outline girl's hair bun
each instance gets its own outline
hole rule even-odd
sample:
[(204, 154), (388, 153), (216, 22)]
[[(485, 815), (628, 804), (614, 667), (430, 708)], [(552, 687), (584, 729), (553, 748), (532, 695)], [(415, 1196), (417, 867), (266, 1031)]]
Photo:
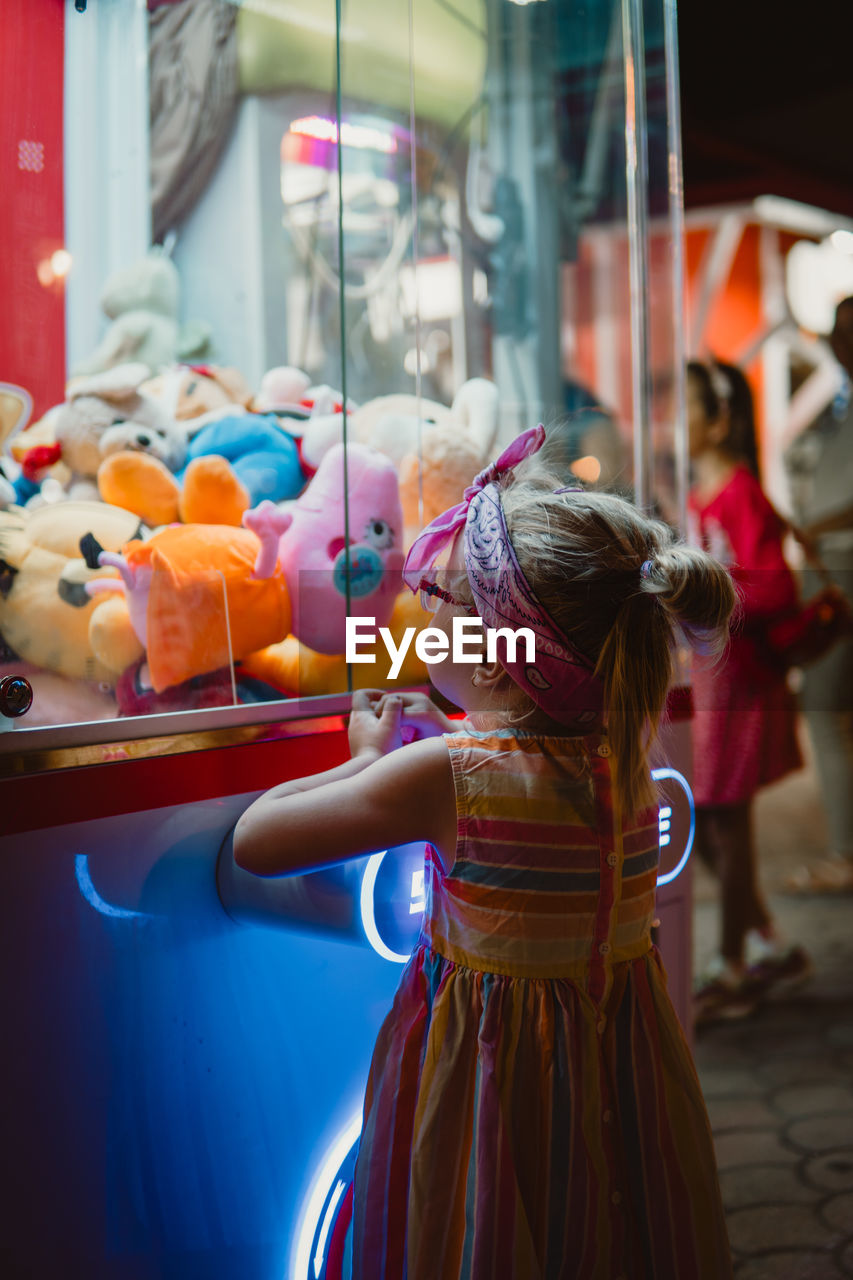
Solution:
[(656, 595), (660, 604), (679, 627), (692, 647), (703, 653), (720, 653), (725, 646), (728, 633), (727, 625), (737, 601), (735, 589), (728, 571), (718, 562), (703, 551), (682, 543), (671, 543), (655, 551), (648, 576), (641, 573), (642, 589)]

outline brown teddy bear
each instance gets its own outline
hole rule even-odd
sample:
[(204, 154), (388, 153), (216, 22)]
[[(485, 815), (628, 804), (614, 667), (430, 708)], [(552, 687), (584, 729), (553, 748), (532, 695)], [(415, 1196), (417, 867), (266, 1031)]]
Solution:
[(62, 463), (60, 477), (67, 498), (78, 500), (98, 500), (97, 473), (104, 458), (120, 451), (136, 451), (154, 457), (172, 471), (182, 466), (186, 455), (186, 440), (183, 432), (161, 403), (142, 391), (142, 384), (148, 376), (147, 366), (138, 363), (119, 366), (90, 377), (74, 379), (68, 384), (65, 402), (52, 408), (41, 420), (16, 437), (11, 446), (12, 456), (25, 467), (31, 449), (42, 446), (53, 450), (53, 463)]

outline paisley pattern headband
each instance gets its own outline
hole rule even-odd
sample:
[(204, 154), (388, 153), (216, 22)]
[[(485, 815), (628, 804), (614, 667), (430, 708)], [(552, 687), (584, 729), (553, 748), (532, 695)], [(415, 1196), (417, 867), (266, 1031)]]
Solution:
[(417, 591), (425, 571), (433, 567), (440, 553), (462, 529), (466, 572), (478, 613), (487, 628), (531, 629), (535, 638), (535, 663), (525, 663), (525, 645), (522, 638), (512, 654), (504, 637), (498, 636), (498, 660), (516, 684), (553, 719), (566, 724), (596, 716), (603, 707), (603, 683), (594, 673), (594, 664), (571, 645), (546, 612), (527, 581), (515, 555), (503, 515), (497, 478), (522, 460), (540, 450), (546, 435), (541, 425), (518, 436), (493, 464), (480, 473), (465, 492), (463, 501), (440, 516), (428, 526), (412, 545), (403, 571), (404, 580), (413, 591)]

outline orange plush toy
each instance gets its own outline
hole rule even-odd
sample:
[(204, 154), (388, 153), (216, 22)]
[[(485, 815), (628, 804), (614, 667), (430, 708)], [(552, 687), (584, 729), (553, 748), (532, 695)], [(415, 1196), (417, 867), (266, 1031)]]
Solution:
[[(223, 457), (213, 456), (195, 460), (188, 467), (182, 483), (176, 478), (175, 471), (149, 453), (136, 451), (114, 453), (105, 459), (97, 473), (98, 490), (103, 501), (132, 511), (152, 527), (177, 522), (240, 525), (243, 512), (251, 506), (250, 495)], [(238, 369), (208, 365), (176, 365), (145, 381), (139, 390), (168, 410), (182, 429), (187, 444), (215, 414), (249, 407), (252, 393)]]
[(90, 591), (124, 590), (132, 626), (147, 653), (150, 686), (157, 692), (226, 665), (287, 636), (291, 625), (291, 608), (287, 584), (279, 571), (266, 578), (254, 576), (262, 541), (250, 530), (217, 525), (175, 525), (159, 531), (147, 541), (134, 540), (126, 544), (121, 555), (101, 553), (100, 564), (118, 568), (122, 582), (107, 578), (89, 586)]
[(215, 523), (239, 527), (243, 514), (251, 505), (251, 496), (224, 457), (211, 455), (195, 459), (187, 466), (182, 485), (172, 472), (155, 457), (137, 452), (123, 451), (106, 458), (97, 474), (98, 490), (103, 501), (133, 512), (152, 527), (169, 524), (180, 520), (189, 524)]

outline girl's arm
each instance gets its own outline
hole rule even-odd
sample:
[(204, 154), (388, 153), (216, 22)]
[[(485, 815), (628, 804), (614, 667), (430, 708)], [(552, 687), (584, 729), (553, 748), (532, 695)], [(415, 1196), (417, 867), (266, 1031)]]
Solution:
[(853, 528), (853, 506), (848, 506), (830, 515), (826, 516), (814, 521), (806, 526), (802, 531), (812, 540), (831, 532), (848, 530)]
[[(287, 782), (263, 794), (244, 812), (235, 829), (233, 847), (236, 864), (258, 875), (274, 876), (316, 870), (351, 858), (421, 839), (433, 844), (446, 868), (453, 862), (456, 840), (456, 801), (449, 755), (442, 740), (433, 737), (398, 749), (401, 701), (370, 694), (355, 694), (350, 725), (352, 760), (319, 776)], [(382, 701), (382, 714), (376, 715), (376, 706)]]

